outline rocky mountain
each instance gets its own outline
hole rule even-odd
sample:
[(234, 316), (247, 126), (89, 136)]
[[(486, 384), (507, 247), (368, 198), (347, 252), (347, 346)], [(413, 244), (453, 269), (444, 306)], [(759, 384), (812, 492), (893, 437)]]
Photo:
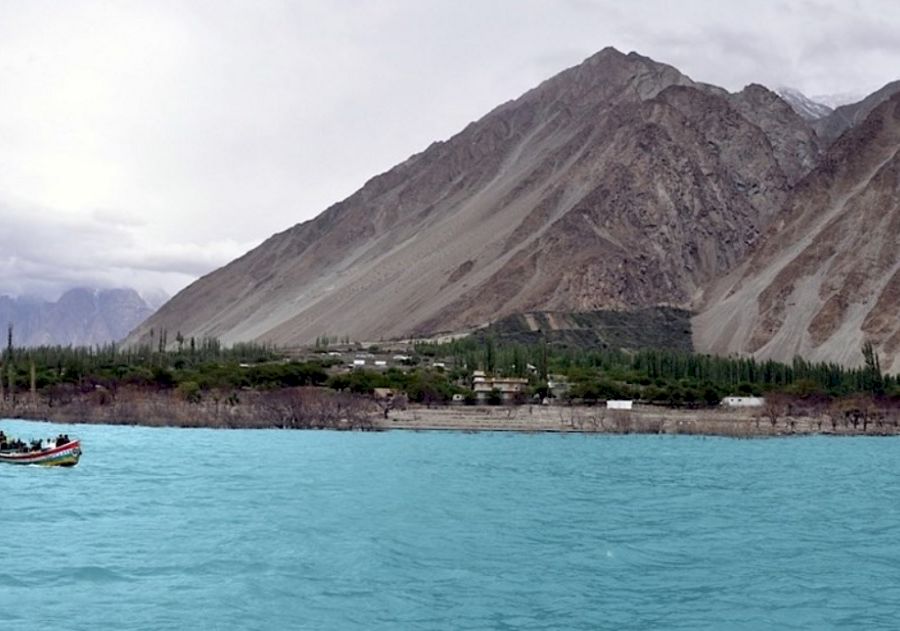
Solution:
[(445, 142), (438, 142), (391, 170), (370, 180), (356, 193), (316, 217), (272, 237), (257, 248), (185, 289), (135, 332), (132, 341), (148, 335), (151, 327), (198, 337), (215, 335), (224, 341), (265, 340), (283, 344), (305, 343), (325, 333), (363, 339), (391, 338), (473, 328), (514, 313), (537, 311), (581, 311), (693, 305), (707, 285), (738, 264), (787, 198), (792, 186), (818, 163), (822, 147), (812, 128), (774, 93), (757, 85), (735, 94), (695, 82), (672, 67), (638, 55), (608, 48), (489, 113)]
[(876, 107), (900, 91), (900, 81), (893, 81), (860, 101), (838, 107), (829, 115), (816, 121), (814, 127), (818, 135), (826, 145), (832, 143), (850, 128), (861, 123), (871, 112)]
[(746, 261), (707, 291), (706, 307), (694, 320), (695, 345), (701, 349), (718, 353), (742, 352), (787, 361), (797, 354), (810, 359), (858, 364), (863, 341), (872, 341), (881, 352), (883, 368), (900, 373), (900, 92), (878, 106), (862, 121), (839, 138), (826, 153), (819, 166), (797, 185), (793, 193)]
[[(586, 318), (568, 318), (565, 314), (664, 313), (653, 309), (693, 310), (693, 344), (700, 351), (749, 353), (786, 360), (796, 355), (857, 365), (863, 340), (875, 342), (884, 366), (900, 371), (898, 165), (897, 84), (810, 122), (814, 113), (757, 84), (736, 93), (696, 82), (672, 67), (639, 55), (608, 48), (497, 108), (446, 141), (436, 143), (380, 176), (314, 219), (292, 227), (183, 290), (129, 337), (130, 342), (148, 338), (151, 328), (232, 342), (256, 339), (294, 346), (328, 335), (374, 340), (473, 330), (493, 322), (572, 322), (565, 335), (590, 338)], [(643, 343), (630, 333), (629, 344)]]
[(831, 114), (834, 109), (823, 103), (818, 102), (799, 91), (793, 88), (785, 87), (781, 87), (777, 89), (777, 94), (799, 115), (807, 121), (815, 121)]
[(16, 345), (27, 346), (50, 345), (93, 345), (122, 340), (133, 329), (152, 314), (153, 310), (136, 291), (129, 289), (98, 290), (80, 288), (67, 291), (55, 303), (32, 298), (12, 298), (8, 296), (0, 296), (0, 322), (4, 327), (11, 323), (14, 329), (14, 341)]

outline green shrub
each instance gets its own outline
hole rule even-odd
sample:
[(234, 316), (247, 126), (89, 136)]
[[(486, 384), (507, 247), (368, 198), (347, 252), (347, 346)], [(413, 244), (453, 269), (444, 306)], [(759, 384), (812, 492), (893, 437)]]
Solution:
[(187, 381), (178, 385), (176, 389), (177, 394), (186, 401), (190, 403), (199, 403), (202, 398), (200, 385), (193, 381)]

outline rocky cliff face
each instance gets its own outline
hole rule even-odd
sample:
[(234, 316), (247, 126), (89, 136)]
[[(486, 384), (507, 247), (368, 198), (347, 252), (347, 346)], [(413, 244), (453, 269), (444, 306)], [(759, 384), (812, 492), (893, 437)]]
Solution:
[(749, 258), (708, 292), (705, 310), (694, 320), (695, 342), (700, 349), (719, 353), (740, 352), (789, 361), (794, 355), (852, 365), (860, 363), (860, 349), (865, 340), (872, 341), (883, 355), (882, 367), (900, 373), (900, 94), (895, 94), (842, 136), (827, 153), (817, 168), (801, 181)]
[(24, 346), (53, 345), (93, 345), (122, 340), (133, 329), (153, 313), (153, 309), (149, 307), (136, 291), (129, 289), (95, 290), (81, 288), (68, 291), (55, 303), (26, 298), (16, 299), (0, 295), (0, 321), (4, 327), (10, 323), (14, 326), (14, 344)]
[(815, 132), (785, 102), (759, 85), (737, 94), (696, 83), (673, 68), (641, 56), (606, 49), (511, 102), (502, 105), (446, 142), (440, 142), (367, 183), (361, 190), (316, 218), (276, 235), (233, 263), (197, 281), (160, 309), (131, 339), (138, 339), (153, 327), (194, 336), (214, 335), (227, 342), (260, 339), (286, 344), (305, 343), (324, 333), (372, 340), (471, 328), (512, 313), (541, 310), (567, 311), (694, 304), (707, 285), (737, 264), (787, 198), (790, 188), (817, 163), (821, 150)]

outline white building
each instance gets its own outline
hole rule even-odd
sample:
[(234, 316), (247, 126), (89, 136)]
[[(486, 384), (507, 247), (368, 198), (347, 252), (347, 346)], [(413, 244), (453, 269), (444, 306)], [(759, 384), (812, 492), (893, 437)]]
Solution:
[(765, 399), (762, 397), (748, 397), (730, 396), (725, 398), (721, 401), (721, 405), (727, 407), (760, 407), (765, 405)]
[(551, 396), (558, 398), (562, 396), (569, 391), (570, 385), (566, 378), (560, 375), (550, 375), (548, 379), (547, 385), (550, 392)]
[(607, 409), (624, 410), (633, 410), (633, 400), (607, 400), (606, 405)]

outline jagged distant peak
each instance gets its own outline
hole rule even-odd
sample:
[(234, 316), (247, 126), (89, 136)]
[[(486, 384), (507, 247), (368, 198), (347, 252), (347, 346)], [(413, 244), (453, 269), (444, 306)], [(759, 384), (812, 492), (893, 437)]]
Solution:
[(129, 288), (108, 288), (74, 287), (65, 291), (55, 301), (28, 295), (16, 297), (0, 296), (0, 320), (13, 324), (15, 332), (15, 343), (24, 346), (35, 346), (47, 344), (78, 345), (100, 344), (121, 339), (132, 329), (152, 314), (156, 309), (143, 300), (136, 290)]
[(832, 113), (832, 107), (807, 96), (798, 89), (786, 86), (781, 86), (776, 89), (776, 93), (790, 105), (795, 112), (807, 121), (814, 121), (825, 117)]

